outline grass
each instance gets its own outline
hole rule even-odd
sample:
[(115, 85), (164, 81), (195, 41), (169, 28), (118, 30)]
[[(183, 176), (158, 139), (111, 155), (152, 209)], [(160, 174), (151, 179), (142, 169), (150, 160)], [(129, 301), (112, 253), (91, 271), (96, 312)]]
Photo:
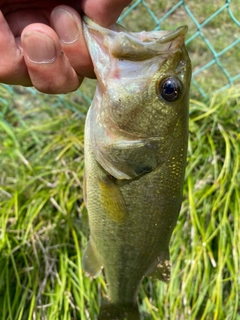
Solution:
[[(83, 179), (83, 133), (85, 116), (95, 85), (92, 81), (85, 81), (80, 92), (62, 96), (42, 95), (33, 90), (0, 86), (0, 295), (0, 320), (79, 320), (96, 319), (102, 294), (107, 291), (102, 276), (92, 282), (84, 276), (81, 266), (81, 256), (89, 235), (87, 214), (83, 201), (82, 189)], [(196, 87), (192, 87), (190, 110), (190, 128), (188, 159), (184, 189), (184, 199), (179, 219), (171, 240), (172, 277), (169, 285), (149, 279), (144, 279), (139, 292), (139, 306), (143, 320), (175, 319), (182, 320), (240, 320), (240, 215), (240, 137), (239, 133), (240, 113), (240, 88), (238, 84), (230, 89), (216, 94), (210, 95), (225, 84), (226, 78), (216, 64), (197, 75), (195, 79), (211, 97), (203, 101)], [(170, 9), (168, 1), (147, 0), (140, 3), (123, 21), (124, 25), (132, 31), (151, 30), (157, 26), (149, 10), (159, 19)], [(232, 21), (225, 10), (201, 30), (218, 52), (236, 39), (239, 29)], [(212, 59), (212, 55), (202, 38), (198, 37), (188, 44), (194, 71)], [(205, 5), (200, 0), (184, 1), (200, 24), (226, 2), (214, 1)], [(181, 6), (160, 25), (164, 29), (173, 29), (183, 24), (189, 24), (189, 37), (198, 30), (185, 10)], [(219, 59), (231, 76), (239, 74), (239, 51), (236, 46)], [(239, 14), (239, 6), (231, 0), (230, 7), (236, 18)], [(171, 6), (179, 3), (174, 0)]]
[[(96, 319), (101, 296), (106, 290), (102, 276), (92, 282), (84, 276), (81, 266), (82, 251), (86, 244), (88, 236), (88, 220), (82, 194), (83, 172), (83, 136), (84, 120), (87, 109), (80, 102), (82, 98), (76, 93), (61, 97), (47, 96), (35, 93), (36, 102), (32, 107), (33, 93), (17, 88), (10, 92), (8, 87), (1, 87), (0, 151), (0, 318), (5, 320), (46, 319), (51, 320)], [(239, 301), (240, 287), (240, 215), (240, 174), (239, 112), (240, 94), (239, 86), (212, 96), (207, 102), (191, 100), (189, 148), (183, 204), (180, 216), (171, 241), (172, 275), (169, 285), (144, 278), (139, 294), (139, 305), (143, 319), (211, 319), (221, 320), (240, 319), (240, 305)]]
[[(187, 42), (187, 46), (193, 67), (193, 72), (198, 71), (213, 60), (213, 64), (209, 65), (206, 69), (202, 69), (201, 72), (194, 74), (194, 82), (191, 95), (198, 99), (203, 97), (200, 92), (204, 92), (204, 96), (209, 95), (230, 83), (228, 77), (230, 77), (231, 81), (240, 74), (240, 67), (239, 62), (240, 58), (239, 25), (239, 18), (238, 24), (234, 22), (226, 7), (221, 11), (226, 4), (225, 0), (217, 0), (205, 2), (201, 0), (187, 0), (183, 1), (175, 0), (171, 1), (165, 0), (137, 0), (137, 7), (133, 1), (132, 11), (121, 20), (121, 23), (128, 29), (132, 31), (140, 31), (145, 30), (150, 31), (154, 29), (173, 30), (184, 24), (189, 26), (187, 38), (191, 42)], [(236, 1), (232, 0), (229, 5), (232, 13), (235, 18), (240, 17), (240, 8)], [(225, 48), (236, 41), (234, 46), (229, 50), (218, 56)], [(217, 12), (220, 12), (205, 24), (204, 22)], [(239, 83), (240, 79), (235, 78), (236, 83)], [(194, 40), (190, 38), (194, 36)]]

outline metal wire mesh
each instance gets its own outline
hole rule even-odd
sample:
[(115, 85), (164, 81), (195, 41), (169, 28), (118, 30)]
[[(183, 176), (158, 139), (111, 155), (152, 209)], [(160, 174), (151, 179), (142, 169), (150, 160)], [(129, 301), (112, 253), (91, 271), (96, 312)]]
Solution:
[[(131, 5), (127, 7), (119, 19), (119, 23), (123, 25), (131, 31), (138, 31), (147, 30), (147, 31), (164, 29), (169, 30), (175, 29), (181, 25), (188, 25), (189, 29), (188, 36), (186, 42), (190, 57), (192, 61), (193, 70), (191, 96), (197, 98), (204, 98), (209, 97), (212, 93), (228, 87), (236, 83), (240, 83), (240, 8), (238, 0), (214, 0), (210, 1), (194, 0), (134, 0)], [(95, 89), (95, 84), (92, 84), (92, 80), (86, 80), (74, 96), (78, 95), (79, 102), (86, 106), (90, 105), (92, 96)], [(66, 103), (65, 96), (59, 95), (55, 105)], [(36, 90), (29, 88), (24, 90), (29, 94), (40, 97)], [(4, 86), (5, 89), (12, 90), (10, 86)], [(73, 107), (67, 103), (68, 109)]]
[[(192, 79), (193, 87), (193, 94), (199, 94), (205, 97), (211, 95), (211, 93), (228, 87), (240, 80), (240, 7), (237, 0), (213, 1), (186, 0), (176, 1), (172, 1), (136, 0), (128, 7), (118, 21), (130, 29), (137, 27), (138, 31), (144, 28), (148, 30), (170, 29), (185, 24), (189, 27), (188, 37), (186, 42), (193, 66), (193, 75)], [(133, 25), (134, 21), (137, 21), (137, 25)]]

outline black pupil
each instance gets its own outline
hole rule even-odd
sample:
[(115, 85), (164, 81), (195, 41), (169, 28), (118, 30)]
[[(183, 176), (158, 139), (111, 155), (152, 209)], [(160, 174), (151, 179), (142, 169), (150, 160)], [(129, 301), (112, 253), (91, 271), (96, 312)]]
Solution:
[(174, 82), (173, 81), (169, 79), (169, 80), (166, 81), (163, 88), (164, 89), (164, 93), (168, 95), (170, 95), (174, 94), (175, 90), (176, 90), (176, 86)]
[(160, 84), (160, 93), (162, 98), (167, 101), (172, 102), (170, 101), (175, 101), (179, 96), (181, 87), (180, 82), (177, 78), (170, 77), (168, 78), (163, 80)]

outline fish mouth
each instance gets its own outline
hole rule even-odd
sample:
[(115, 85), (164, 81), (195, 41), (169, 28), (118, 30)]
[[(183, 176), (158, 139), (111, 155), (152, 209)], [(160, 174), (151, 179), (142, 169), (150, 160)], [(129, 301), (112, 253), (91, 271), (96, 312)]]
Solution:
[(157, 40), (158, 43), (162, 43), (162, 44), (167, 42), (172, 41), (179, 37), (181, 37), (185, 38), (186, 35), (188, 31), (188, 27), (185, 25), (183, 26), (182, 26), (173, 31), (171, 31), (167, 34), (162, 36), (161, 38)]
[[(148, 32), (144, 31), (137, 33), (129, 32), (121, 26), (117, 25), (114, 25), (109, 29), (100, 26), (84, 15), (83, 20), (86, 27), (91, 32), (96, 32), (104, 37), (104, 43), (109, 49), (109, 50), (114, 58), (132, 61), (140, 61), (150, 59), (155, 56), (161, 56), (172, 52), (176, 52), (184, 46), (185, 38), (188, 28), (187, 26), (182, 26), (173, 31), (156, 31)], [(86, 29), (84, 33), (88, 33)]]

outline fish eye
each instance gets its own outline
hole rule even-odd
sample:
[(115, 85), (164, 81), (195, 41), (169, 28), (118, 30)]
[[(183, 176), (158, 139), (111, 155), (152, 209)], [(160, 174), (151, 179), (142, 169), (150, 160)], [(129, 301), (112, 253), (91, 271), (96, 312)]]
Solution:
[(159, 85), (159, 92), (161, 97), (165, 100), (169, 102), (172, 102), (178, 99), (181, 93), (182, 85), (179, 79), (175, 77), (167, 77), (162, 80)]

